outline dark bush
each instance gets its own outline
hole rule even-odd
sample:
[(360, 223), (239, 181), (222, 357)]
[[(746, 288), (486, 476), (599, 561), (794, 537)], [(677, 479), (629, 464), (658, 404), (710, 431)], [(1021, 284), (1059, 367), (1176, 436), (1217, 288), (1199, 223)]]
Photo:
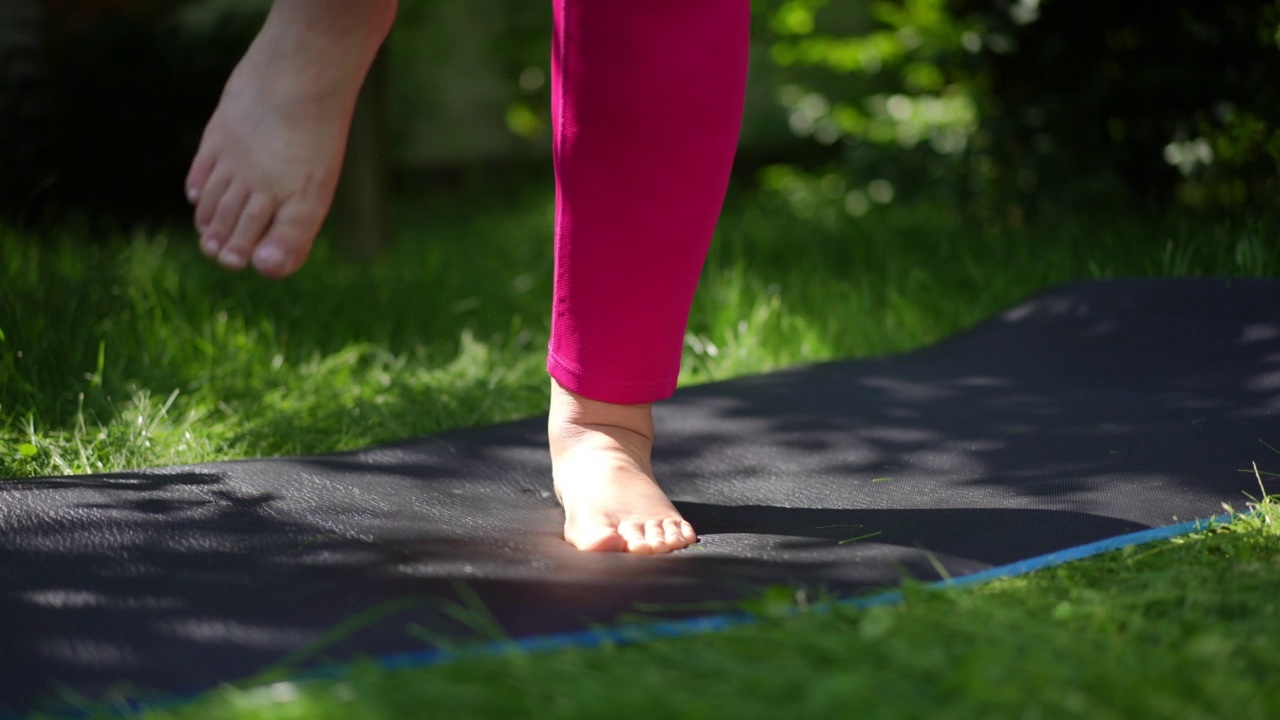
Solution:
[(185, 3), (154, 0), (126, 2), (46, 2), (42, 42), (41, 126), (24, 128), (0, 138), (0, 151), (10, 156), (21, 148), (21, 162), (5, 171), (9, 182), (1, 202), (7, 218), (30, 223), (57, 218), (72, 209), (94, 216), (131, 222), (167, 219), (184, 210), (181, 184), (204, 123), (215, 104), (226, 77), (261, 20), (259, 13), (219, 13), (206, 23), (180, 22)]
[(1204, 2), (1176, 0), (1155, 4), (1101, 0), (1049, 0), (1033, 11), (1018, 11), (1036, 5), (982, 0), (959, 0), (955, 12), (977, 18), (990, 34), (1003, 34), (1012, 40), (1002, 53), (989, 43), (980, 57), (986, 96), (984, 124), (993, 138), (992, 151), (1011, 173), (1028, 170), (1043, 176), (1055, 173), (1069, 179), (1103, 172), (1116, 175), (1135, 198), (1162, 203), (1175, 198), (1189, 204), (1233, 208), (1253, 204), (1273, 204), (1280, 196), (1275, 176), (1280, 165), (1280, 86), (1275, 82), (1280, 66), (1280, 5), (1274, 2)]
[[(1274, 79), (1280, 67), (1280, 3), (1171, 1), (1157, 5), (1093, 0), (878, 0), (867, 7), (877, 26), (859, 34), (832, 32), (825, 18), (839, 5), (822, 0), (774, 0), (766, 5), (774, 60), (798, 73), (805, 84), (781, 99), (790, 106), (794, 130), (823, 144), (841, 147), (846, 174), (866, 177), (868, 161), (884, 166), (887, 147), (900, 175), (914, 167), (928, 167), (933, 187), (955, 187), (960, 201), (978, 208), (1031, 208), (1047, 197), (1158, 207), (1171, 202), (1220, 210), (1273, 205), (1280, 199), (1280, 93)], [(813, 78), (813, 70), (827, 71), (827, 82)], [(845, 77), (844, 86), (833, 86), (829, 77)]]

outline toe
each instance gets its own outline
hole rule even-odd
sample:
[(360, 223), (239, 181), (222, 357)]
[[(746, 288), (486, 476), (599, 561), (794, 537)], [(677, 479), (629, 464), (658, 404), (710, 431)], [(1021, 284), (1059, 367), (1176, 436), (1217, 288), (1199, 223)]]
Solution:
[(263, 275), (270, 278), (281, 278), (298, 270), (306, 259), (323, 220), (323, 212), (312, 208), (286, 207), (280, 209), (266, 234), (253, 253), (252, 260), (255, 268)]
[(284, 277), (299, 269), (310, 248), (295, 249), (298, 241), (273, 227), (253, 253), (252, 262), (256, 270), (265, 277), (276, 279)]
[(201, 232), (201, 249), (206, 255), (217, 256), (226, 248), (239, 222), (250, 196), (249, 192), (243, 187), (233, 185), (222, 193), (222, 198), (211, 219)]
[(662, 521), (662, 528), (666, 545), (671, 549), (678, 549), (686, 546), (690, 543), (685, 538), (682, 526), (682, 520), (675, 518), (668, 518)]
[(255, 193), (249, 197), (242, 207), (233, 230), (226, 236), (227, 240), (218, 260), (222, 261), (223, 253), (233, 256), (229, 260), (234, 262), (237, 269), (246, 265), (267, 231), (275, 211), (275, 203), (269, 195), (262, 193)]
[(604, 517), (592, 514), (585, 517), (575, 517), (573, 513), (567, 513), (564, 529), (565, 540), (579, 550), (594, 552), (622, 552), (626, 550), (626, 542), (615, 527)]
[(623, 521), (618, 528), (618, 532), (625, 542), (627, 551), (636, 554), (650, 554), (654, 551), (646, 536), (646, 524), (639, 521)]
[(221, 249), (223, 243), (220, 239), (211, 235), (204, 234), (201, 238), (200, 243), (200, 250), (208, 259), (215, 259)]
[(276, 243), (264, 243), (255, 250), (252, 257), (252, 263), (256, 270), (263, 275), (270, 278), (278, 278), (287, 275), (295, 269), (293, 259)]
[(193, 206), (199, 202), (203, 191), (215, 167), (214, 155), (207, 153), (198, 153), (185, 179), (185, 194), (188, 200)]
[(645, 522), (645, 541), (652, 553), (667, 553), (672, 549), (667, 543), (663, 519), (651, 519)]
[(679, 523), (682, 538), (686, 547), (695, 543), (698, 541), (697, 534), (690, 523), (682, 519)]
[(579, 550), (591, 552), (622, 552), (626, 550), (626, 542), (616, 530), (608, 527), (596, 527), (585, 530), (579, 530), (575, 532), (566, 532), (566, 540)]
[(227, 175), (215, 173), (207, 182), (199, 192), (199, 198), (195, 212), (195, 223), (197, 230), (204, 234), (212, 222), (225, 194), (231, 185), (230, 179)]

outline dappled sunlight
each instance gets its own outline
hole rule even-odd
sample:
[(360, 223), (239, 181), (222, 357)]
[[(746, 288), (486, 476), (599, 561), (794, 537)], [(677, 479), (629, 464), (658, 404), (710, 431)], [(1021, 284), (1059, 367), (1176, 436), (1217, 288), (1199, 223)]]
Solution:
[[(719, 418), (696, 408), (716, 395), (716, 385), (695, 389), (669, 420), (700, 444), (728, 445), (712, 464), (683, 470), (695, 488), (699, 477), (732, 477), (764, 471), (752, 458), (766, 458), (781, 484), (801, 502), (835, 498), (864, 509), (898, 501), (918, 487), (912, 501), (966, 507), (978, 497), (969, 488), (999, 488), (1005, 506), (1053, 506), (1087, 512), (1098, 509), (1090, 495), (1115, 482), (1133, 488), (1135, 508), (1153, 523), (1169, 520), (1171, 513), (1160, 509), (1168, 498), (1205, 490), (1175, 489), (1170, 478), (1195, 486), (1205, 452), (1230, 454), (1229, 447), (1255, 448), (1256, 417), (1274, 412), (1274, 372), (1266, 361), (1277, 336), (1243, 341), (1240, 328), (1254, 328), (1260, 308), (1246, 308), (1251, 295), (1243, 289), (1229, 303), (1240, 324), (1224, 321), (1220, 311), (1207, 309), (1193, 288), (1228, 287), (1220, 281), (1203, 281), (1180, 296), (1156, 293), (1157, 283), (1131, 284), (1070, 286), (1042, 295), (948, 342), (898, 358), (849, 366), (834, 364), (781, 374), (769, 394), (757, 394), (751, 406), (728, 405)], [(730, 435), (699, 430), (745, 419), (768, 422), (770, 445), (744, 447)], [(1234, 473), (1244, 457), (1224, 461), (1210, 481), (1248, 491), (1247, 484)], [(805, 489), (816, 477), (842, 477), (839, 493)], [(1188, 444), (1171, 447), (1156, 439), (1170, 436)], [(666, 449), (675, 458), (683, 457), (680, 447)]]

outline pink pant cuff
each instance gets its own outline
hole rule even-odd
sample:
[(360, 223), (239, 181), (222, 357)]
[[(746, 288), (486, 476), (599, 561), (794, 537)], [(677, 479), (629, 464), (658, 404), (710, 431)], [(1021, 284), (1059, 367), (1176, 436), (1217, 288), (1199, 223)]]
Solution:
[(647, 404), (668, 398), (674, 393), (677, 383), (676, 378), (648, 383), (622, 383), (587, 375), (578, 370), (570, 368), (549, 352), (547, 363), (547, 373), (565, 389), (593, 400), (617, 404)]

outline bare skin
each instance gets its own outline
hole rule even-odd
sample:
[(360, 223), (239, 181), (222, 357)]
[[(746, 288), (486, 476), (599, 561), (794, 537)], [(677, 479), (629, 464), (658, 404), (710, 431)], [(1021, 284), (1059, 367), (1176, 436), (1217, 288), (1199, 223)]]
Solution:
[(549, 433), (555, 491), (565, 511), (565, 539), (580, 550), (626, 552), (641, 554), (665, 553), (689, 546), (698, 539), (691, 525), (682, 518), (655, 480), (650, 460), (654, 437), (651, 405), (619, 405), (592, 400), (568, 391), (552, 379)]
[[(229, 80), (187, 178), (187, 195), (193, 204), (203, 253), (228, 269), (239, 270), (251, 265), (261, 274), (275, 279), (291, 274), (303, 264), (332, 202), (357, 94), (373, 58), (394, 19), (396, 0), (276, 0), (263, 28)], [(581, 550), (655, 554), (683, 548), (695, 542), (697, 537), (656, 483), (650, 461), (654, 435), (651, 406), (602, 403), (567, 391), (552, 380), (549, 431), (555, 491), (566, 513), (565, 540)]]
[(202, 252), (228, 269), (239, 270), (251, 264), (262, 274), (275, 279), (293, 273), (303, 264), (331, 204), (346, 145), (346, 139), (359, 89), (377, 50), (389, 30), (396, 11), (396, 0), (276, 0), (263, 28), (229, 79), (217, 108), (206, 128), (186, 181), (187, 197), (194, 205)]

